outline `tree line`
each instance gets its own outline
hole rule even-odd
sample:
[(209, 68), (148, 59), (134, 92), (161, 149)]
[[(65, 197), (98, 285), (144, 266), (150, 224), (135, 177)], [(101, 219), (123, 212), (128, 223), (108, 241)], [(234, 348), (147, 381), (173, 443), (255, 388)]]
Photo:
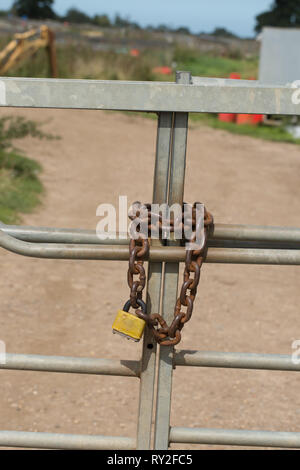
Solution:
[[(76, 8), (70, 8), (64, 16), (57, 15), (53, 9), (54, 0), (15, 0), (12, 7), (9, 12), (0, 10), (0, 17), (10, 13), (22, 17), (27, 17), (33, 19), (52, 19), (74, 23), (82, 24), (84, 23), (96, 25), (102, 27), (129, 27), (133, 29), (142, 29), (139, 24), (117, 14), (112, 21), (107, 14), (97, 14), (92, 17)], [(300, 27), (300, 0), (274, 0), (269, 10), (262, 13), (256, 16), (255, 32), (260, 32), (264, 26), (291, 27)], [(185, 34), (191, 34), (190, 30), (186, 27), (172, 28), (164, 24), (154, 27), (150, 25), (145, 29), (166, 32), (170, 31)], [(229, 37), (236, 37), (236, 35), (224, 28), (216, 28), (210, 35)]]
[[(102, 27), (117, 28), (127, 27), (133, 29), (144, 29), (136, 22), (130, 20), (129, 18), (123, 17), (117, 13), (112, 21), (107, 14), (98, 14), (91, 16), (80, 10), (74, 7), (70, 8), (65, 15), (61, 16), (56, 13), (53, 8), (54, 0), (15, 0), (10, 11), (6, 11), (0, 10), (0, 16), (4, 16), (9, 13), (20, 17), (24, 17), (32, 19), (50, 19), (65, 22), (79, 24), (90, 24)], [(174, 28), (164, 24), (161, 24), (155, 27), (148, 25), (145, 29), (150, 31), (169, 32), (174, 32), (184, 34), (192, 34), (188, 27), (183, 26)], [(210, 33), (211, 35), (227, 37), (238, 37), (224, 28), (219, 27)]]

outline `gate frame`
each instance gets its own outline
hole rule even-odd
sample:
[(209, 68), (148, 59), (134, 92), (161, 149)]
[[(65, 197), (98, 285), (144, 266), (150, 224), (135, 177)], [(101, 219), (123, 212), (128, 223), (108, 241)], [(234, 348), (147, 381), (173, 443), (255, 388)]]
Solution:
[[(91, 109), (103, 109), (158, 112), (158, 122), (153, 194), (153, 203), (182, 203), (183, 199), (188, 123), (188, 112), (215, 112), (299, 115), (298, 91), (289, 86), (273, 86), (260, 84), (254, 81), (195, 78), (188, 72), (176, 72), (176, 83), (142, 82), (127, 82), (4, 78), (0, 80), (0, 107), (41, 107)], [(170, 443), (200, 443), (249, 446), (300, 447), (300, 433), (284, 432), (225, 430), (170, 427), (172, 380), (174, 366), (189, 366), (300, 371), (300, 364), (294, 364), (289, 355), (274, 355), (175, 350), (171, 347), (159, 348), (146, 328), (141, 361), (133, 361), (12, 354), (7, 354), (6, 364), (0, 364), (1, 369), (28, 370), (140, 377), (140, 392), (136, 449), (167, 449)], [(300, 265), (300, 229), (295, 228), (216, 225), (211, 241), (206, 262), (273, 264), (287, 264)], [(2, 224), (0, 232), (0, 246), (19, 254), (44, 258), (75, 259), (128, 259), (128, 240), (109, 241), (110, 245), (100, 241), (91, 231), (6, 226)], [(161, 312), (168, 323), (172, 319), (177, 293), (179, 264), (184, 258), (184, 249), (171, 240), (166, 247), (158, 240), (153, 240), (151, 244), (148, 271), (147, 298), (148, 313)], [(0, 431), (0, 446), (77, 449), (131, 449), (135, 447), (135, 440), (131, 438)], [(153, 405), (156, 400), (156, 409), (153, 432)]]

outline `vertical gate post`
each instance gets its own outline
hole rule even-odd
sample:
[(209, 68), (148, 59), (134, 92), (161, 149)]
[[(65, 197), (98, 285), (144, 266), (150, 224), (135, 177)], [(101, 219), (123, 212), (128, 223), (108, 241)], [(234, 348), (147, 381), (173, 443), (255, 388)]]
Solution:
[[(143, 350), (141, 364), (139, 407), (137, 442), (137, 449), (151, 449), (151, 438), (154, 392), (156, 364), (156, 355), (157, 345), (150, 331), (146, 327), (143, 343)], [(153, 203), (158, 204), (166, 203), (168, 194), (169, 165), (170, 161), (171, 137), (173, 113), (160, 113), (158, 119), (157, 137), (153, 192)], [(160, 309), (162, 271), (162, 263), (158, 262), (153, 262), (148, 265), (147, 306), (147, 313), (157, 313)], [(161, 244), (160, 240), (152, 240), (151, 245)]]
[[(169, 444), (169, 436), (172, 384), (174, 347), (160, 347), (158, 369), (157, 401), (156, 406), (155, 437), (154, 448), (163, 450), (168, 448)], [(172, 138), (172, 147), (170, 167), (170, 173), (168, 201), (169, 206), (175, 203), (182, 205), (183, 201), (185, 169), (188, 122), (188, 113), (174, 113), (174, 118)], [(178, 281), (179, 263), (165, 263), (164, 270), (162, 301), (162, 308), (163, 316), (168, 324), (173, 320), (174, 308), (177, 298)], [(176, 72), (176, 83), (185, 84), (191, 84), (191, 74), (188, 72)], [(173, 246), (181, 242), (169, 241), (168, 244)]]

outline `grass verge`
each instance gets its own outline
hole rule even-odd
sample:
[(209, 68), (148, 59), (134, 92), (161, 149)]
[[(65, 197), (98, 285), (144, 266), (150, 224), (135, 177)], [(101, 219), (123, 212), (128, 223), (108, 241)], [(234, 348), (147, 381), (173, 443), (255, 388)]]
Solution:
[(193, 76), (218, 77), (225, 78), (229, 78), (230, 73), (239, 73), (243, 79), (257, 78), (258, 69), (258, 57), (252, 57), (248, 58), (238, 57), (235, 58), (231, 57), (218, 56), (214, 54), (199, 54), (197, 51), (177, 48), (174, 53), (174, 60), (176, 63), (177, 70), (187, 70), (191, 72)]
[(290, 143), (300, 145), (300, 139), (294, 138), (291, 134), (287, 132), (283, 126), (273, 126), (262, 124), (255, 126), (245, 124), (241, 125), (238, 125), (234, 123), (219, 121), (217, 116), (213, 114), (191, 114), (190, 117), (192, 123), (201, 123), (213, 128), (220, 129), (236, 134), (240, 135), (244, 135), (265, 140)]
[[(189, 126), (193, 128), (197, 127), (197, 124), (202, 124), (217, 129), (221, 129), (234, 134), (243, 135), (270, 141), (290, 143), (300, 145), (300, 138), (295, 138), (285, 130), (284, 126), (274, 126), (262, 124), (255, 126), (245, 124), (241, 125), (238, 125), (234, 123), (219, 121), (216, 114), (200, 113), (190, 113), (189, 120)], [(124, 111), (121, 113), (131, 117), (137, 116), (154, 120), (157, 120), (157, 114), (153, 113), (134, 112)], [(116, 111), (106, 111), (113, 114)]]
[(10, 224), (21, 221), (19, 213), (29, 213), (40, 201), (40, 196), (43, 191), (43, 187), (39, 177), (42, 168), (40, 164), (24, 155), (17, 149), (13, 146), (12, 141), (29, 136), (41, 139), (53, 139), (58, 137), (47, 134), (40, 130), (41, 123), (37, 123), (20, 116), (4, 116), (0, 118), (0, 221)]
[(36, 205), (40, 203), (40, 196), (43, 191), (43, 187), (38, 176), (41, 170), (41, 166), (36, 161), (12, 151), (8, 152), (0, 151), (0, 220), (5, 223), (10, 224), (20, 222), (19, 212), (27, 213), (31, 211)]

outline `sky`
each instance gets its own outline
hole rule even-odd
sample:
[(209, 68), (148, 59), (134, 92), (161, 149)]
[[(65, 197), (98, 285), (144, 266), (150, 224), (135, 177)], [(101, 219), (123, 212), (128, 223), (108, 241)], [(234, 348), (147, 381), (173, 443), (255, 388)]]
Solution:
[[(204, 32), (210, 32), (217, 27), (224, 27), (242, 37), (248, 37), (254, 35), (255, 16), (260, 13), (269, 9), (273, 0), (152, 0), (111, 0), (108, 2), (93, 0), (86, 0), (82, 1), (74, 0), (55, 0), (54, 5), (54, 9), (58, 14), (63, 15), (69, 8), (74, 7), (81, 10), (90, 15), (106, 13), (112, 18), (118, 13), (140, 24), (141, 26), (165, 24), (172, 27), (187, 26), (193, 33)], [(0, 0), (0, 9), (7, 9), (11, 7), (13, 2), (12, 0)]]

